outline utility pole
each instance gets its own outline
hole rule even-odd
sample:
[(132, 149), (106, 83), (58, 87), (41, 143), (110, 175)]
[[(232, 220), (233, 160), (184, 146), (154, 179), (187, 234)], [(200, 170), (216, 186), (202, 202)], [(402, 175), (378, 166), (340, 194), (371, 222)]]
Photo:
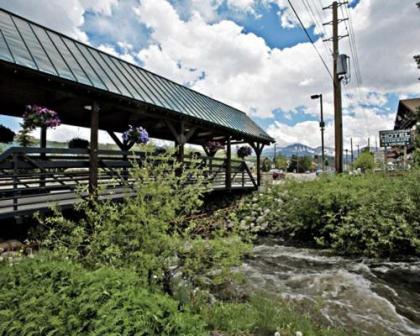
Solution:
[(353, 148), (353, 142), (351, 137), (350, 141), (351, 147), (351, 163), (352, 165), (354, 161)]
[(322, 9), (332, 9), (332, 21), (323, 25), (332, 24), (332, 38), (324, 40), (327, 41), (332, 40), (333, 44), (333, 77), (334, 99), (334, 110), (335, 144), (335, 165), (336, 173), (343, 173), (343, 137), (342, 114), (341, 87), (341, 79), (338, 74), (337, 69), (339, 54), (339, 40), (349, 35), (339, 36), (338, 29), (338, 24), (346, 20), (345, 18), (339, 19), (338, 16), (338, 7), (347, 4), (347, 2), (338, 3), (336, 0), (329, 6)]
[(368, 152), (370, 152), (370, 137), (368, 137)]
[(357, 147), (358, 153), (358, 157), (360, 154), (360, 146), (358, 143)]

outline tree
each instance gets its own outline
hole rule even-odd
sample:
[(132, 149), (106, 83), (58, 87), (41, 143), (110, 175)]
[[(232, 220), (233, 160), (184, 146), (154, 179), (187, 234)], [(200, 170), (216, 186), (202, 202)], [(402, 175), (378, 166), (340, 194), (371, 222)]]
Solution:
[(288, 165), (287, 158), (283, 155), (279, 154), (281, 155), (277, 155), (274, 162), (275, 168), (278, 169), (286, 170)]
[(297, 157), (296, 155), (292, 155), (288, 169), (289, 172), (293, 172), (302, 173), (311, 169), (312, 161), (309, 156)]
[(35, 144), (36, 142), (35, 138), (34, 137), (30, 135), (30, 133), (32, 130), (28, 128), (21, 124), (22, 128), (16, 136), (15, 138), (16, 142), (23, 147), (28, 147)]
[(353, 168), (356, 169), (360, 168), (363, 171), (373, 170), (373, 169), (375, 165), (374, 159), (374, 155), (368, 150), (364, 150), (357, 158), (353, 165)]
[(271, 168), (272, 163), (270, 159), (266, 157), (265, 157), (262, 162), (262, 163), (261, 167), (263, 172), (269, 172)]

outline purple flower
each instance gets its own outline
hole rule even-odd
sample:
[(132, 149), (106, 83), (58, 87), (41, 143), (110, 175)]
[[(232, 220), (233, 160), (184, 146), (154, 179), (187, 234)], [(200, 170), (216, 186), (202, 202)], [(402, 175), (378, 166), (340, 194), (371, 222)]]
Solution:
[(58, 116), (56, 112), (45, 107), (41, 107), (36, 105), (28, 105), (25, 107), (25, 111), (23, 115), (24, 121), (24, 125), (29, 128), (32, 129), (36, 127), (56, 127), (60, 125), (61, 121)]
[(131, 141), (135, 143), (146, 144), (149, 140), (149, 136), (147, 131), (142, 127), (134, 127), (130, 124), (128, 130), (123, 133), (122, 137), (124, 142), (128, 142)]
[(247, 156), (251, 155), (252, 151), (251, 147), (247, 146), (241, 146), (237, 151), (237, 153), (238, 157), (243, 158), (247, 157)]

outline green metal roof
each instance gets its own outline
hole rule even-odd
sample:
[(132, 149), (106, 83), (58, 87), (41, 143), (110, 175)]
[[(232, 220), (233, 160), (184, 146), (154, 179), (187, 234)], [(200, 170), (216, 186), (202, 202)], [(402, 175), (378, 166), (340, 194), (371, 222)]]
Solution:
[(0, 8), (0, 60), (1, 60), (64, 79), (68, 80), (167, 109), (192, 117), (207, 121), (219, 126), (227, 127), (241, 133), (266, 142), (274, 140), (243, 112), (202, 94), (108, 54), (13, 14)]

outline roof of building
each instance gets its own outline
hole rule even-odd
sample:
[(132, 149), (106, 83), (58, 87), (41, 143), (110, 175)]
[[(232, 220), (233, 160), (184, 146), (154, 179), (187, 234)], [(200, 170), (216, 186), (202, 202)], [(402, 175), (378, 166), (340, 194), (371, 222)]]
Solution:
[(394, 125), (394, 130), (403, 129), (409, 129), (416, 124), (416, 111), (420, 106), (420, 98), (415, 98), (411, 99), (400, 100), (399, 103), (397, 113)]
[(249, 117), (244, 112), (142, 68), (106, 53), (21, 17), (0, 8), (0, 62), (4, 62), (28, 69), (105, 92), (175, 112), (182, 115), (204, 121), (223, 128), (228, 128), (243, 135), (266, 143), (273, 142), (272, 138)]

